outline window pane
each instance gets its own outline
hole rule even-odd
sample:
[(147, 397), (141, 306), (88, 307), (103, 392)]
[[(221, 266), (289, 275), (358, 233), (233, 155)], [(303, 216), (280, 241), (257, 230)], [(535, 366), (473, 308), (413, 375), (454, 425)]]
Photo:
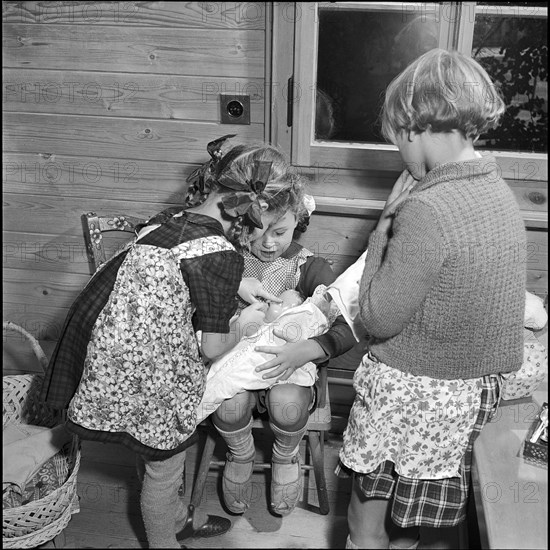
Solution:
[(429, 50), (438, 46), (439, 25), (436, 17), (434, 4), (415, 3), (415, 12), (410, 7), (383, 11), (370, 11), (367, 4), (365, 10), (329, 9), (319, 8), (319, 21), (316, 116), (315, 121), (315, 137), (322, 140), (385, 143), (380, 133), (379, 114), (383, 103), (385, 90), (391, 80), (413, 60)]
[(479, 148), (498, 150), (508, 150), (532, 152), (547, 152), (547, 134), (548, 130), (547, 117), (548, 96), (547, 81), (547, 17), (532, 17), (543, 11), (544, 5), (537, 2), (534, 8), (532, 3), (487, 3), (479, 2), (476, 8), (472, 56), (482, 64), (500, 89), (507, 107), (500, 126), (481, 137), (478, 143)]

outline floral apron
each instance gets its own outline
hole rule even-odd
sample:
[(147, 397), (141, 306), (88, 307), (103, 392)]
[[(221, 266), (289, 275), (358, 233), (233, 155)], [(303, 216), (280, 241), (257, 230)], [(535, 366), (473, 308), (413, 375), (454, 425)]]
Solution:
[(459, 476), (459, 469), (480, 409), (483, 378), (443, 380), (405, 373), (378, 361), (368, 352), (355, 373), (353, 382), (356, 394), (344, 435), (340, 459), (344, 465), (358, 473), (370, 473), (385, 461), (393, 462), (397, 473), (408, 478), (423, 479), (440, 479)]
[(191, 319), (195, 309), (190, 300), (190, 292), (182, 277), (179, 261), (235, 248), (221, 236), (210, 236), (183, 243), (171, 249), (149, 245), (133, 244), (119, 270), (113, 290), (107, 303), (95, 322), (88, 348), (81, 382), (68, 408), (68, 418), (73, 422), (91, 430), (128, 433), (144, 445), (161, 450), (171, 450), (181, 444), (196, 430), (196, 408), (201, 400), (205, 383), (205, 371)]

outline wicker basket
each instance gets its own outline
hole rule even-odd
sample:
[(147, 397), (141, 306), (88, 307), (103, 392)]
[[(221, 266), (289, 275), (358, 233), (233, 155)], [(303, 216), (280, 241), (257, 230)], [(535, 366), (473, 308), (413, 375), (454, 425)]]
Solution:
[[(41, 545), (59, 535), (68, 524), (72, 514), (79, 511), (76, 479), (80, 463), (80, 441), (75, 435), (53, 458), (56, 470), (60, 479), (66, 479), (65, 483), (47, 496), (18, 507), (3, 509), (3, 548), (31, 548)], [(12, 422), (21, 422), (48, 427), (52, 427), (60, 423), (61, 418), (44, 403), (38, 400), (43, 379), (42, 374), (3, 376), (3, 426)], [(45, 371), (48, 361), (36, 339), (25, 330), (11, 322), (3, 322), (3, 329), (16, 331), (25, 337), (31, 345), (34, 353)]]
[[(539, 424), (539, 417), (537, 417), (532, 423), (529, 429), (523, 445), (522, 452), (525, 461), (533, 465), (546, 469), (548, 468), (548, 445), (540, 442), (540, 438), (537, 442), (531, 442), (530, 439)], [(542, 408), (548, 407), (547, 402), (545, 402)]]

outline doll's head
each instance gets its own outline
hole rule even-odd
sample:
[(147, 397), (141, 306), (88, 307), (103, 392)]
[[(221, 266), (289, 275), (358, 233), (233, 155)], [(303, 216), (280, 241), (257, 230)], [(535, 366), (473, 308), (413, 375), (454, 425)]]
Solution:
[(290, 289), (285, 291), (278, 297), (283, 301), (280, 303), (271, 302), (269, 305), (265, 315), (265, 322), (272, 322), (278, 318), (283, 312), (293, 307), (295, 307), (303, 303), (303, 299), (299, 292), (295, 290)]
[(268, 223), (290, 210), (298, 210), (303, 201), (303, 187), (280, 151), (275, 147), (265, 144), (229, 145), (228, 139), (235, 136), (225, 136), (208, 144), (208, 150), (212, 158), (188, 177), (190, 183), (186, 200), (186, 206), (191, 207), (201, 204), (212, 193), (220, 196), (219, 205), (222, 217), (232, 221), (232, 228), (228, 238), (240, 246), (246, 246), (266, 230)]

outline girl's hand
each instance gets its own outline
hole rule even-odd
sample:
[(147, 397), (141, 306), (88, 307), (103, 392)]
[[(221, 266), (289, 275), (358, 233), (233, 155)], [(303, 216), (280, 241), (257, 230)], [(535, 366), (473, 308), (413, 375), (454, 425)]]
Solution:
[(265, 323), (265, 315), (268, 308), (268, 304), (257, 301), (242, 310), (235, 322), (237, 327), (238, 335), (238, 340), (244, 336), (250, 336), (260, 328)]
[(262, 284), (258, 279), (251, 277), (246, 277), (242, 279), (239, 288), (238, 293), (241, 298), (248, 303), (252, 304), (258, 302), (258, 298), (261, 298), (266, 301), (279, 303), (283, 301), (276, 296), (268, 292), (264, 289)]
[(397, 179), (387, 200), (383, 211), (379, 221), (376, 227), (376, 231), (381, 232), (388, 232), (392, 226), (393, 218), (398, 206), (407, 198), (416, 181), (408, 170), (405, 170)]
[(296, 340), (291, 337), (275, 328), (274, 335), (287, 341), (286, 344), (279, 346), (259, 346), (255, 347), (255, 351), (276, 355), (273, 359), (255, 368), (255, 372), (261, 372), (274, 369), (263, 375), (263, 379), (287, 380), (293, 372), (302, 367), (308, 362), (327, 358), (326, 354), (319, 344), (314, 340)]

